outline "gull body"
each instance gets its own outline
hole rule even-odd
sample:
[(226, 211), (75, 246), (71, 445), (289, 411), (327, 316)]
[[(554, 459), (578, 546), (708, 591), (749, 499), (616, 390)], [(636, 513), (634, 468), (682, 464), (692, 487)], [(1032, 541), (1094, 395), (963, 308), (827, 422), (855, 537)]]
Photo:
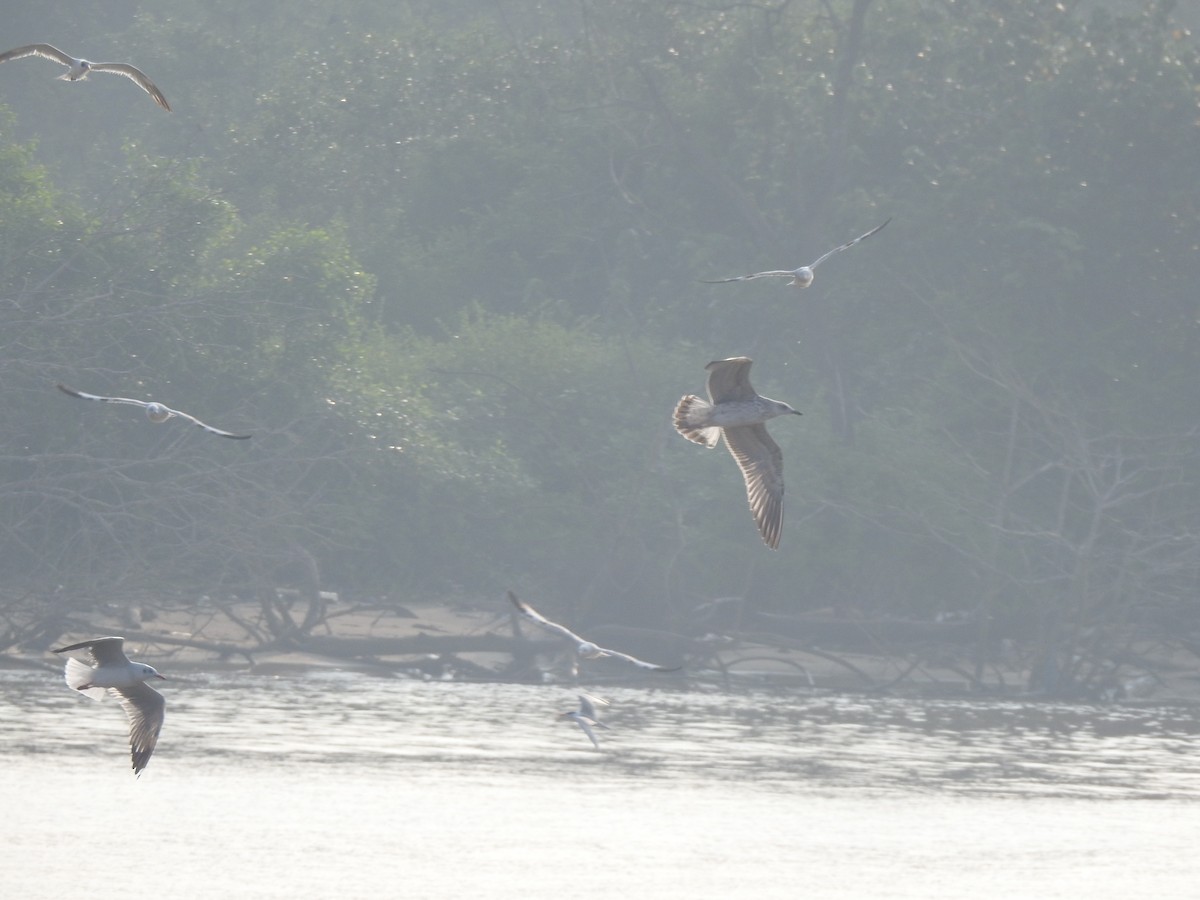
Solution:
[(641, 668), (658, 672), (666, 672), (677, 671), (680, 667), (667, 667), (645, 661), (621, 652), (603, 648), (581, 637), (565, 627), (546, 618), (529, 605), (517, 597), (512, 591), (507, 591), (508, 598), (520, 614), (545, 630), (562, 638), (570, 643), (578, 656), (589, 659), (608, 657), (620, 659)]
[(121, 405), (129, 405), (142, 408), (150, 421), (158, 425), (176, 417), (195, 425), (207, 432), (230, 439), (241, 440), (249, 439), (252, 435), (244, 434), (236, 434), (221, 430), (208, 425), (188, 414), (171, 408), (157, 402), (150, 402), (127, 398), (94, 395), (76, 390), (58, 382), (58, 389), (68, 395), (77, 398)]
[(579, 694), (580, 709), (567, 711), (559, 714), (559, 718), (569, 719), (576, 723), (591, 741), (595, 749), (600, 749), (600, 744), (595, 734), (594, 728), (611, 730), (608, 726), (598, 720), (594, 704), (608, 705), (608, 701), (585, 694)]
[(123, 637), (103, 637), (65, 646), (52, 652), (87, 651), (93, 664), (89, 665), (73, 657), (67, 659), (64, 679), (71, 688), (98, 700), (110, 694), (119, 700), (130, 722), (130, 746), (133, 772), (140, 775), (152, 755), (163, 723), (165, 702), (163, 697), (145, 682), (150, 679), (165, 679), (150, 665), (130, 661), (123, 652)]
[(766, 431), (765, 422), (780, 415), (801, 414), (788, 404), (758, 395), (748, 380), (752, 359), (737, 357), (708, 363), (708, 402), (695, 395), (685, 395), (676, 406), (673, 418), (675, 427), (686, 439), (713, 449), (723, 435), (727, 447), (743, 474), (751, 512), (763, 540), (772, 549), (778, 548), (782, 528), (784, 487), (782, 451)]
[(707, 281), (701, 283), (715, 284), (745, 281), (766, 277), (787, 277), (792, 279), (788, 285), (800, 288), (808, 288), (814, 280), (814, 271), (817, 266), (833, 255), (849, 248), (878, 232), (890, 222), (890, 218), (885, 222), (862, 235), (829, 251), (810, 264), (791, 270), (772, 270), (724, 279)]
[(171, 108), (165, 97), (157, 87), (140, 69), (126, 63), (93, 63), (87, 60), (74, 58), (51, 45), (43, 43), (38, 43), (15, 48), (0, 54), (0, 63), (30, 56), (37, 56), (55, 61), (68, 67), (68, 71), (59, 76), (59, 80), (74, 81), (85, 80), (90, 73), (108, 73), (121, 75), (131, 80), (149, 94), (160, 107), (169, 112)]

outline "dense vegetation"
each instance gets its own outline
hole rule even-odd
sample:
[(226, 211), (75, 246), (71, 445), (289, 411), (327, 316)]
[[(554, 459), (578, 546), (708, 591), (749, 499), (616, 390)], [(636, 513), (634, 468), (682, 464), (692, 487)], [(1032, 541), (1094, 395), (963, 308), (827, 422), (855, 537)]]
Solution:
[[(997, 632), (1063, 646), (1090, 640), (1098, 624), (1193, 621), (1200, 578), (1200, 393), (1193, 384), (1200, 360), (1200, 60), (1195, 39), (1158, 3), (1134, 13), (1004, 0), (778, 0), (768, 3), (232, 1), (93, 4), (45, 0), (7, 15), (9, 42), (51, 41), (76, 54), (133, 60), (154, 78), (176, 110), (168, 116), (121, 78), (65, 86), (44, 59), (0, 66), (0, 199), (0, 418), (0, 545), (12, 615), (64, 598), (250, 593), (317, 567), (322, 586), (362, 594), (499, 597), (507, 586), (574, 604), (576, 617), (659, 623), (705, 599), (738, 593), (779, 612), (828, 607), (915, 616), (984, 611)], [(675, 436), (669, 413), (681, 394), (701, 391), (709, 359), (752, 355), (757, 388), (806, 412), (772, 428), (785, 453), (789, 502), (781, 550), (772, 554), (756, 537), (733, 461)], [(159, 399), (255, 438), (235, 443), (57, 394), (56, 380), (90, 391)], [(797, 265), (891, 217), (885, 232), (824, 264), (805, 293), (775, 281), (703, 286), (697, 280)]]

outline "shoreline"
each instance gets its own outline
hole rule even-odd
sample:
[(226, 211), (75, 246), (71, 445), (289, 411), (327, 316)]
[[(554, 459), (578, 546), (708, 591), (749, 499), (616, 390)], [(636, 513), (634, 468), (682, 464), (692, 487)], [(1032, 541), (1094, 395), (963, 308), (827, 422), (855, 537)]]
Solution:
[[(794, 640), (761, 635), (694, 638), (628, 629), (631, 641), (641, 639), (648, 658), (664, 659), (667, 638), (688, 667), (680, 673), (648, 674), (603, 661), (584, 661), (577, 676), (572, 674), (573, 654), (561, 652), (556, 641), (514, 634), (508, 608), (465, 605), (360, 606), (341, 602), (333, 594), (317, 627), (290, 640), (271, 640), (259, 604), (245, 600), (199, 610), (161, 609), (133, 613), (109, 607), (71, 621), (52, 647), (102, 635), (124, 635), (129, 657), (180, 671), (239, 671), (267, 675), (334, 670), (451, 681), (568, 684), (583, 682), (684, 686), (791, 688), (862, 695), (1031, 702), (1120, 703), (1124, 705), (1200, 705), (1200, 670), (1183, 651), (1169, 653), (1161, 646), (1150, 647), (1153, 672), (1131, 667), (1100, 691), (1044, 693), (1028, 691), (1029, 671), (1016, 660), (991, 663), (983, 687), (973, 686), (967, 662), (950, 657), (945, 647), (922, 652), (873, 653), (800, 645)], [(43, 653), (26, 649), (0, 654), (0, 668), (45, 668), (58, 671), (61, 664), (48, 649)]]

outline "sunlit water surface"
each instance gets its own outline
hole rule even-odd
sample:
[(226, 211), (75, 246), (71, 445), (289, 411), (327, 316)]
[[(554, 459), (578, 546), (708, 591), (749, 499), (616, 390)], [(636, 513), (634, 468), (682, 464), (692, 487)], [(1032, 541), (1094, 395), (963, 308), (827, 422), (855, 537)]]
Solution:
[(603, 752), (595, 752), (579, 730), (553, 715), (577, 705), (571, 688), (419, 682), (334, 672), (282, 677), (187, 674), (163, 684), (168, 714), (158, 750), (140, 780), (131, 775), (122, 710), (71, 693), (54, 673), (0, 672), (0, 894), (24, 900), (55, 897), (296, 898), (927, 898), (931, 897), (1156, 898), (1199, 896), (1200, 761), (1196, 751), (1197, 717), (1191, 710), (869, 699), (804, 693), (596, 689), (610, 700)]

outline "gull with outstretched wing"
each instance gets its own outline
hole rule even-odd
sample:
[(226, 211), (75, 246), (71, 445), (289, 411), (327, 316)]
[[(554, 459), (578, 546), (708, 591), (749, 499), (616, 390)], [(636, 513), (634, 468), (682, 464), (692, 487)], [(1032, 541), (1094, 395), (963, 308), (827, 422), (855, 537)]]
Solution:
[(723, 435), (727, 447), (743, 474), (751, 512), (764, 542), (772, 549), (777, 549), (782, 531), (784, 486), (782, 451), (766, 430), (765, 422), (780, 415), (801, 413), (786, 403), (760, 396), (748, 381), (752, 360), (743, 356), (710, 362), (706, 367), (709, 373), (707, 385), (710, 402), (695, 395), (685, 395), (677, 405), (673, 418), (675, 428), (686, 439), (713, 449)]
[(608, 701), (603, 699), (585, 694), (579, 694), (580, 709), (567, 711), (559, 714), (558, 718), (565, 718), (574, 721), (591, 741), (595, 749), (600, 749), (600, 744), (594, 732), (594, 728), (610, 730), (609, 726), (599, 721), (596, 713), (595, 704), (608, 705)]
[(668, 667), (644, 661), (628, 654), (603, 648), (583, 638), (564, 626), (547, 619), (528, 604), (521, 600), (510, 589), (507, 593), (508, 598), (520, 614), (545, 630), (562, 638), (571, 644), (578, 656), (588, 659), (610, 657), (623, 660), (641, 668), (658, 672), (666, 672), (677, 671), (680, 667)]
[(799, 288), (806, 288), (811, 285), (814, 279), (814, 271), (816, 267), (830, 257), (853, 246), (883, 229), (891, 221), (890, 217), (885, 222), (862, 235), (825, 253), (812, 263), (792, 270), (774, 270), (761, 272), (730, 278), (715, 280), (702, 280), (701, 283), (716, 284), (747, 281), (765, 277), (787, 277), (792, 279), (788, 286), (795, 286)]
[(143, 409), (148, 419), (158, 425), (172, 418), (178, 418), (195, 425), (208, 432), (218, 436), (238, 440), (250, 439), (251, 435), (245, 434), (235, 434), (215, 428), (186, 413), (168, 407), (161, 403), (127, 398), (102, 396), (78, 391), (58, 382), (58, 389), (68, 395), (76, 398), (114, 404), (135, 406)]
[(74, 58), (49, 44), (37, 43), (12, 49), (0, 54), (0, 63), (31, 56), (37, 56), (55, 61), (68, 67), (68, 71), (57, 77), (70, 82), (85, 80), (90, 73), (106, 73), (117, 74), (130, 79), (150, 95), (159, 106), (169, 112), (171, 108), (165, 97), (155, 84), (139, 69), (132, 65), (123, 63), (93, 63), (87, 60)]
[(152, 755), (163, 723), (165, 703), (163, 696), (145, 683), (150, 678), (166, 679), (151, 666), (130, 661), (123, 651), (124, 637), (103, 637), (68, 645), (52, 652), (87, 651), (93, 666), (73, 657), (68, 658), (65, 670), (65, 681), (71, 688), (98, 700), (110, 694), (119, 700), (130, 722), (130, 745), (133, 772), (140, 775)]

